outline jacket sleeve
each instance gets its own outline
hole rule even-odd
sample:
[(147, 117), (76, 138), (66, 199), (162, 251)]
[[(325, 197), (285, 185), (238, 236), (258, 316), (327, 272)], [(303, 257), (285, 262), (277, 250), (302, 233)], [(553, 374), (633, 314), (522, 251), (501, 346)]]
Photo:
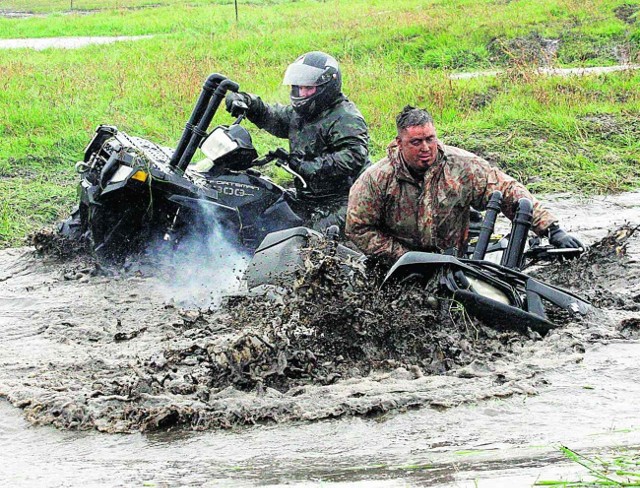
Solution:
[(327, 151), (311, 159), (303, 159), (300, 168), (301, 175), (310, 182), (311, 186), (317, 186), (316, 182), (340, 176), (356, 176), (368, 162), (368, 131), (365, 121), (360, 117), (344, 115), (327, 129), (324, 135), (327, 145)]
[(257, 126), (275, 136), (281, 138), (288, 138), (290, 125), (293, 114), (293, 109), (290, 105), (274, 104), (265, 104), (257, 95), (250, 95), (251, 101), (247, 114), (247, 118)]
[(476, 166), (475, 170), (476, 174), (483, 174), (484, 177), (473, 178), (480, 183), (477, 187), (472, 205), (476, 208), (485, 209), (492, 193), (497, 190), (501, 191), (503, 196), (501, 210), (510, 220), (514, 219), (519, 199), (524, 198), (530, 199), (533, 203), (533, 218), (532, 229), (538, 236), (546, 236), (548, 227), (559, 219), (548, 210), (528, 191), (524, 185), (482, 159), (478, 158), (474, 162)]
[(356, 181), (350, 190), (345, 231), (348, 238), (365, 254), (383, 258), (396, 260), (411, 249), (383, 230), (384, 200), (385, 191), (374, 179), (369, 172), (364, 172)]

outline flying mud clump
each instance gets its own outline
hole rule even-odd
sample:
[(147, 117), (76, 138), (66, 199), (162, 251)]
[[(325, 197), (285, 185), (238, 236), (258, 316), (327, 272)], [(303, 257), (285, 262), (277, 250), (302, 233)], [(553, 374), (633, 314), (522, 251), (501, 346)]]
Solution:
[(214, 347), (211, 375), (214, 385), (231, 385), (243, 389), (270, 387), (282, 391), (307, 383), (330, 384), (341, 378), (368, 375), (371, 371), (404, 367), (416, 375), (445, 373), (455, 367), (467, 364), (479, 357), (507, 352), (511, 343), (520, 339), (516, 333), (492, 330), (470, 317), (452, 300), (438, 295), (436, 287), (429, 292), (410, 286), (383, 292), (370, 280), (366, 279), (360, 267), (343, 261), (325, 248), (306, 250), (304, 269), (292, 289), (273, 300), (257, 297), (245, 297), (232, 300), (228, 305), (229, 323), (241, 333), (239, 337), (223, 347)]
[(27, 241), (30, 245), (34, 246), (37, 253), (41, 256), (45, 256), (54, 258), (63, 261), (80, 257), (87, 257), (91, 255), (91, 247), (89, 242), (85, 239), (73, 239), (62, 234), (55, 229), (49, 227), (45, 227), (27, 236)]

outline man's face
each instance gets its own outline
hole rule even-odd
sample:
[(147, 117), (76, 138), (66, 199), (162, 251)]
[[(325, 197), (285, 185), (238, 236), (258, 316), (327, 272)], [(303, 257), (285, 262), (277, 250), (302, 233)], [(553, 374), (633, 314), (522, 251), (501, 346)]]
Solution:
[(424, 174), (429, 167), (435, 162), (437, 155), (437, 138), (435, 128), (433, 124), (427, 124), (425, 125), (408, 127), (400, 132), (396, 139), (399, 149), (411, 171), (419, 175)]
[(299, 89), (299, 96), (303, 98), (307, 98), (315, 94), (317, 90), (317, 86), (299, 86), (298, 91)]

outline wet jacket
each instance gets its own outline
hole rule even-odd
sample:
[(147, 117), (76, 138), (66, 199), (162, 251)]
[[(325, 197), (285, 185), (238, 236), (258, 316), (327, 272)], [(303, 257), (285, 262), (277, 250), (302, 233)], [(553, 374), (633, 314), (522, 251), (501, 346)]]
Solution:
[(350, 187), (362, 169), (368, 162), (368, 133), (367, 126), (361, 114), (354, 104), (341, 94), (334, 104), (311, 119), (306, 119), (296, 113), (290, 105), (266, 104), (258, 97), (253, 95), (247, 116), (249, 120), (277, 137), (289, 139), (291, 158), (304, 162), (298, 171), (308, 184), (306, 190), (296, 178), (295, 183), (298, 197), (302, 200), (319, 207), (333, 207), (346, 206)]
[(427, 170), (422, 181), (417, 181), (410, 173), (394, 141), (387, 149), (388, 156), (369, 168), (360, 176), (351, 189), (347, 214), (346, 231), (348, 237), (366, 254), (395, 260), (410, 250), (438, 252), (454, 249), (460, 257), (464, 251), (468, 234), (470, 206), (480, 210), (485, 209), (491, 195), (497, 189), (503, 193), (501, 210), (510, 219), (514, 218), (517, 203), (520, 198), (530, 198), (534, 204), (533, 229), (538, 235), (545, 235), (547, 227), (558, 220), (540, 204), (523, 185), (474, 154), (455, 147), (438, 144), (438, 155), (434, 164)]

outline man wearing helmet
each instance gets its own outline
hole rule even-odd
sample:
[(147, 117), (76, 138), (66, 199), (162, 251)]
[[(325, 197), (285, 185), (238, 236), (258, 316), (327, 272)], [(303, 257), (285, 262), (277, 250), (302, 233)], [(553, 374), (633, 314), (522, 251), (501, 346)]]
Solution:
[(301, 56), (286, 69), (283, 84), (291, 86), (290, 105), (266, 104), (257, 96), (243, 92), (227, 94), (226, 105), (228, 111), (235, 115), (233, 101), (243, 101), (248, 107), (247, 118), (259, 127), (280, 138), (288, 138), (290, 146), (290, 166), (308, 183), (306, 188), (296, 178), (295, 185), (300, 207), (298, 211), (311, 227), (321, 231), (334, 224), (344, 229), (349, 189), (368, 160), (368, 130), (362, 115), (353, 103), (347, 99), (341, 91), (342, 81), (338, 63), (332, 56), (315, 50)]

